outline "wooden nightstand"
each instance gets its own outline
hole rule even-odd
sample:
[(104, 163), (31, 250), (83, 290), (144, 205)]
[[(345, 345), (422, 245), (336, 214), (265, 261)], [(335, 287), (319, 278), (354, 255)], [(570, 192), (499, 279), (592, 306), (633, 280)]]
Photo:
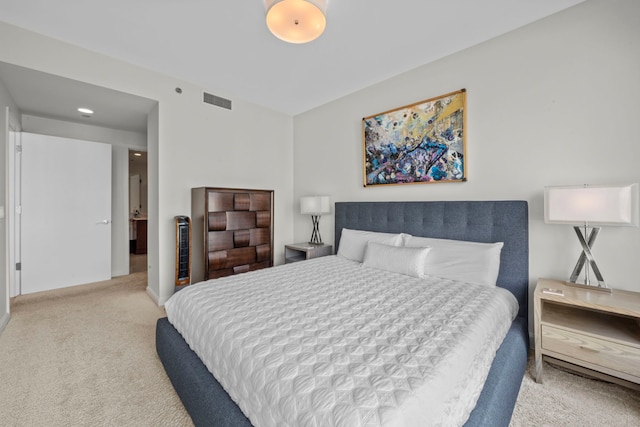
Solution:
[[(539, 278), (534, 295), (535, 371), (536, 381), (541, 383), (543, 379), (543, 371), (542, 360), (544, 356), (547, 361), (591, 376), (634, 388), (640, 390), (640, 293), (612, 289), (611, 293), (568, 286), (562, 281)], [(560, 291), (562, 295), (549, 294), (549, 289)]]
[(332, 254), (332, 245), (320, 245), (303, 242), (294, 244), (285, 245), (285, 263), (289, 263), (306, 260), (319, 257), (330, 255)]

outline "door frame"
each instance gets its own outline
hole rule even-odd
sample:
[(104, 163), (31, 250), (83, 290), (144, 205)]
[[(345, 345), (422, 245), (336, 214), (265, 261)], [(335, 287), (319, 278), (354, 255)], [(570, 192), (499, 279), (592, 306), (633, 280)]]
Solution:
[[(7, 107), (7, 123), (8, 127), (7, 140), (7, 183), (6, 188), (7, 194), (6, 207), (5, 211), (7, 244), (6, 250), (7, 256), (7, 263), (6, 267), (7, 275), (7, 291), (8, 299), (21, 294), (21, 279), (20, 272), (17, 268), (17, 264), (20, 260), (21, 227), (20, 222), (21, 206), (17, 199), (21, 194), (21, 183), (20, 179), (21, 169), (21, 128), (20, 123), (13, 118), (10, 107)], [(11, 138), (12, 132), (16, 138)]]
[[(19, 296), (20, 288), (15, 284), (16, 278), (16, 271), (15, 267), (16, 257), (14, 243), (19, 247), (20, 243), (13, 237), (19, 237), (19, 229), (17, 236), (15, 220), (18, 214), (16, 210), (20, 209), (15, 203), (15, 194), (20, 190), (15, 175), (15, 146), (10, 147), (7, 143), (7, 157), (6, 181), (7, 185), (6, 206), (7, 221), (5, 222), (7, 239), (6, 245), (7, 255), (5, 259), (6, 265), (6, 289), (2, 291), (6, 293), (7, 304), (11, 305), (10, 296), (14, 296), (13, 292)], [(128, 225), (129, 221), (128, 192), (128, 181), (129, 167), (128, 154), (129, 150), (143, 151), (148, 152), (148, 148), (131, 144), (113, 144), (100, 139), (93, 140), (113, 145), (113, 156), (120, 156), (119, 151), (123, 151), (122, 167), (114, 171), (124, 185), (120, 190), (125, 191), (122, 210), (115, 209), (112, 213), (112, 220), (121, 222), (126, 225), (122, 230), (122, 235), (123, 245), (119, 250), (126, 255), (126, 264), (123, 270), (112, 271), (112, 277), (129, 274), (129, 234)], [(20, 140), (22, 129), (19, 121), (15, 120), (11, 122), (15, 129), (18, 129), (18, 140)], [(51, 135), (66, 138), (78, 139), (73, 135)], [(114, 181), (112, 191), (119, 187)], [(112, 249), (114, 246), (114, 237), (112, 233)], [(112, 269), (115, 259), (112, 254)], [(151, 229), (150, 237), (154, 235)]]

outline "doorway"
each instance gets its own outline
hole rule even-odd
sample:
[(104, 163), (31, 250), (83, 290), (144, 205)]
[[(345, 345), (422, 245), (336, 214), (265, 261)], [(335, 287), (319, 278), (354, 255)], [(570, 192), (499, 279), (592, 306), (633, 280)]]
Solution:
[(147, 151), (135, 150), (129, 149), (129, 213), (130, 257), (129, 262), (130, 270), (130, 274), (146, 271), (147, 267), (148, 213), (148, 185), (147, 162)]
[[(6, 88), (9, 98), (17, 108), (13, 115), (17, 118), (15, 128), (19, 132), (10, 137), (8, 149), (9, 153), (20, 144), (20, 131), (112, 143), (114, 166), (112, 231), (112, 277), (129, 273), (128, 196), (128, 149), (136, 147), (146, 150), (147, 144), (157, 147), (157, 119), (151, 123), (151, 139), (147, 136), (149, 115), (157, 109), (157, 101), (73, 80), (0, 61), (0, 85)], [(0, 299), (9, 302), (9, 297), (20, 293), (19, 281), (20, 273), (20, 240), (15, 236), (16, 228), (14, 224), (20, 222), (20, 200), (14, 201), (12, 192), (19, 183), (14, 172), (15, 165), (11, 164), (12, 155), (5, 170), (0, 167), (7, 181), (7, 221), (8, 227), (5, 245), (7, 249), (7, 285), (0, 290)], [(93, 117), (87, 117), (75, 111), (81, 106), (92, 106), (98, 114)], [(157, 175), (149, 179), (155, 184)], [(150, 230), (153, 236), (158, 232)]]

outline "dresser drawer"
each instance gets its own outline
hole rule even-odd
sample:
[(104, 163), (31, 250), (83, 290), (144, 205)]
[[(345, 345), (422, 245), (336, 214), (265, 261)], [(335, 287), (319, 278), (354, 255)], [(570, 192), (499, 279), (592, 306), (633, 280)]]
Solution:
[(565, 355), (590, 363), (634, 376), (640, 377), (640, 349), (635, 347), (566, 330), (546, 325), (541, 325), (542, 339), (541, 343), (542, 349)]

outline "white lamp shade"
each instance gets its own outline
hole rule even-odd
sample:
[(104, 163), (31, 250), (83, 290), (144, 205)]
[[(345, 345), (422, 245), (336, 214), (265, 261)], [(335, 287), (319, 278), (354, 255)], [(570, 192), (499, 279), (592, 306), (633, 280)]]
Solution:
[(275, 36), (284, 41), (297, 44), (310, 42), (320, 36), (323, 32), (326, 26), (326, 19), (325, 15), (326, 7), (326, 0), (266, 0), (265, 2), (267, 9), (266, 22), (269, 29)]
[(638, 226), (638, 183), (628, 185), (618, 186), (561, 186), (545, 187), (544, 201), (545, 223), (556, 223), (580, 225), (584, 224), (595, 225)]
[(300, 202), (301, 214), (318, 215), (330, 212), (330, 201), (328, 196), (309, 196), (305, 197), (301, 197)]

